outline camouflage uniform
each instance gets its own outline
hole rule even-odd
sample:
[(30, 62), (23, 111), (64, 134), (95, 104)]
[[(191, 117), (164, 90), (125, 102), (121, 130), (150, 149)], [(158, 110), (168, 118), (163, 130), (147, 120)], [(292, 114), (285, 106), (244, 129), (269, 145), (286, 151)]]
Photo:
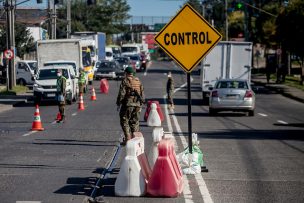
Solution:
[(59, 111), (61, 115), (61, 120), (59, 121), (63, 121), (65, 118), (65, 104), (66, 88), (66, 78), (62, 75), (57, 78), (57, 96), (62, 95), (63, 95), (64, 99), (64, 101), (58, 101), (58, 103)]
[(125, 138), (124, 140), (125, 142), (133, 137), (133, 132), (138, 132), (139, 130), (139, 121), (141, 109), (141, 107), (144, 101), (144, 92), (143, 87), (139, 79), (131, 74), (127, 74), (125, 78), (121, 83), (117, 99), (116, 104), (121, 107), (120, 110), (120, 124), (124, 133)]

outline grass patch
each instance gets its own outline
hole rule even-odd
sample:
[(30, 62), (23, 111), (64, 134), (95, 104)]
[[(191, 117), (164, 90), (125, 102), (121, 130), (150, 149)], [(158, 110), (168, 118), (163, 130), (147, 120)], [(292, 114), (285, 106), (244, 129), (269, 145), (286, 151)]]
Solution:
[[(300, 79), (299, 77), (287, 76), (285, 77), (285, 81), (286, 82), (282, 83), (288, 86), (294, 87), (296, 88), (304, 91), (304, 86), (302, 85), (300, 85)], [(276, 75), (271, 75), (271, 80), (276, 81)]]
[(0, 93), (0, 95), (15, 95), (27, 92), (29, 90), (28, 87), (24, 86), (16, 85), (16, 86), (12, 88), (14, 89), (7, 91), (7, 89), (6, 88), (1, 90)]

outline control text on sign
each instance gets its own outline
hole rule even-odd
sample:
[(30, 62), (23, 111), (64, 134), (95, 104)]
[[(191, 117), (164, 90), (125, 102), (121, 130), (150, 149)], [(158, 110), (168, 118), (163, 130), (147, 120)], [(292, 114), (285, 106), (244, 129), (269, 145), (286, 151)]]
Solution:
[(212, 44), (212, 42), (209, 37), (209, 33), (207, 32), (199, 32), (201, 33), (193, 32), (186, 32), (184, 33), (165, 33), (164, 36), (164, 41), (165, 45), (187, 45), (208, 44)]

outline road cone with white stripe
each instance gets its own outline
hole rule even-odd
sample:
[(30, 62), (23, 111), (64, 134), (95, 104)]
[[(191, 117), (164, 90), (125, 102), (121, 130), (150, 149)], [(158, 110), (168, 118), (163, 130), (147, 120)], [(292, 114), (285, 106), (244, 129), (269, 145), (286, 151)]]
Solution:
[(85, 110), (83, 99), (82, 93), (80, 93), (80, 98), (78, 110)]
[(34, 115), (34, 120), (32, 124), (32, 131), (43, 131), (44, 129), (42, 126), (41, 120), (40, 116), (39, 107), (40, 106), (36, 105), (36, 109)]
[(97, 100), (95, 90), (93, 86), (92, 90), (91, 101), (93, 101)]

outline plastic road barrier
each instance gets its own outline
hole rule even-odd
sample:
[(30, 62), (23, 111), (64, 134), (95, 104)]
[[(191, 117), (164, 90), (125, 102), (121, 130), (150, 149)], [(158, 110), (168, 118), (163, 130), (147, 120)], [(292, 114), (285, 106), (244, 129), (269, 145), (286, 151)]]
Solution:
[(100, 92), (103, 93), (108, 94), (109, 90), (109, 84), (107, 79), (101, 79), (100, 82)]
[(181, 169), (177, 161), (176, 156), (174, 150), (174, 139), (164, 139), (159, 142), (158, 149), (159, 155), (156, 161), (151, 175), (147, 187), (147, 193), (152, 196), (175, 197), (182, 193), (183, 188), (183, 184), (182, 175)]
[(148, 162), (145, 156), (144, 149), (144, 137), (135, 137), (127, 142), (126, 149), (126, 156), (123, 161), (117, 178), (115, 184), (115, 195), (120, 196), (141, 196), (145, 195), (146, 191), (146, 186), (151, 173), (151, 170)]
[(144, 117), (144, 120), (147, 121), (151, 108), (151, 104), (154, 103), (157, 105), (157, 111), (160, 117), (161, 122), (162, 121), (164, 120), (164, 116), (162, 111), (161, 109), (161, 105), (160, 107), (159, 101), (153, 101), (149, 100), (147, 103), (147, 106)]
[(157, 107), (155, 103), (153, 103), (151, 104), (151, 108), (147, 121), (147, 125), (150, 126), (154, 127), (157, 126), (161, 126), (161, 120), (159, 115), (156, 109)]

